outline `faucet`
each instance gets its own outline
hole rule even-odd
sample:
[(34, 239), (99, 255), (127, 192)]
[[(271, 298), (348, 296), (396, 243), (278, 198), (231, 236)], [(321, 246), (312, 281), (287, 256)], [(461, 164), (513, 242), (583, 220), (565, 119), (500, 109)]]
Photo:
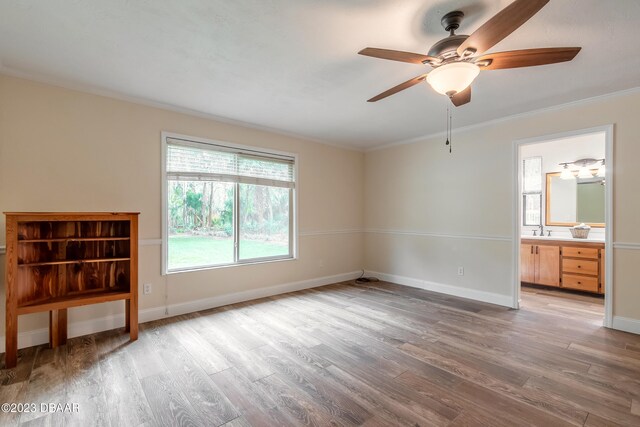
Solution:
[(544, 236), (544, 228), (542, 224), (539, 225), (540, 231), (540, 236)]

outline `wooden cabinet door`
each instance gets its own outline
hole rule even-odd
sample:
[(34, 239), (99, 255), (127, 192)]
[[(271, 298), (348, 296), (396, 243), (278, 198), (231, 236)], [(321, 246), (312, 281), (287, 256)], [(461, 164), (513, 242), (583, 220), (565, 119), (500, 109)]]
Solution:
[(559, 286), (560, 266), (560, 246), (555, 246), (537, 245), (534, 251), (536, 254), (535, 283), (550, 286)]
[(520, 270), (521, 274), (521, 282), (535, 283), (535, 246), (528, 244), (521, 244), (520, 256), (521, 256)]
[(605, 251), (604, 249), (600, 249), (600, 282), (599, 293), (604, 294), (605, 292), (605, 279), (606, 275), (605, 268)]

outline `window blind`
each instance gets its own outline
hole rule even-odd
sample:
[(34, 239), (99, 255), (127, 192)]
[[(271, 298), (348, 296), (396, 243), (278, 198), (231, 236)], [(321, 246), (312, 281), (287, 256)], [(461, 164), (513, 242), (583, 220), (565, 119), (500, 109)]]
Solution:
[(523, 160), (523, 193), (538, 193), (542, 192), (542, 157), (531, 157)]
[(294, 163), (293, 157), (274, 155), (257, 151), (235, 149), (228, 147), (181, 140), (167, 137), (167, 176), (168, 180), (191, 181), (212, 181), (233, 182), (289, 188), (295, 188)]

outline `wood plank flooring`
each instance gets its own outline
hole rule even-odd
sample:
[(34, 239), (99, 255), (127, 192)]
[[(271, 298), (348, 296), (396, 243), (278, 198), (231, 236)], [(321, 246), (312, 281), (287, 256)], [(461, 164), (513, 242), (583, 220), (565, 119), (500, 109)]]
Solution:
[(0, 402), (78, 403), (79, 413), (0, 413), (0, 425), (111, 426), (353, 426), (477, 426), (563, 425), (592, 426), (640, 426), (640, 336), (602, 328), (602, 299), (578, 295), (561, 296), (541, 289), (523, 289), (523, 308), (518, 311), (381, 282), (362, 285), (343, 283), (142, 324), (139, 340), (131, 344), (122, 329), (68, 340), (68, 344), (53, 350), (41, 346), (20, 350), (18, 368), (0, 371)]

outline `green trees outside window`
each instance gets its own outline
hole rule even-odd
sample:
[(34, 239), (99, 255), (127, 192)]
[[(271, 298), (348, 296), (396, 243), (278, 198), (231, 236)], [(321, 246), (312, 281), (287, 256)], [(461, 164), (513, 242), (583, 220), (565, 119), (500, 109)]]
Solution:
[(167, 216), (167, 270), (172, 271), (223, 265), (254, 260), (292, 258), (292, 203), (295, 185), (293, 173), (293, 158), (271, 158), (250, 154), (221, 151), (198, 145), (167, 144), (167, 192), (166, 196)]

